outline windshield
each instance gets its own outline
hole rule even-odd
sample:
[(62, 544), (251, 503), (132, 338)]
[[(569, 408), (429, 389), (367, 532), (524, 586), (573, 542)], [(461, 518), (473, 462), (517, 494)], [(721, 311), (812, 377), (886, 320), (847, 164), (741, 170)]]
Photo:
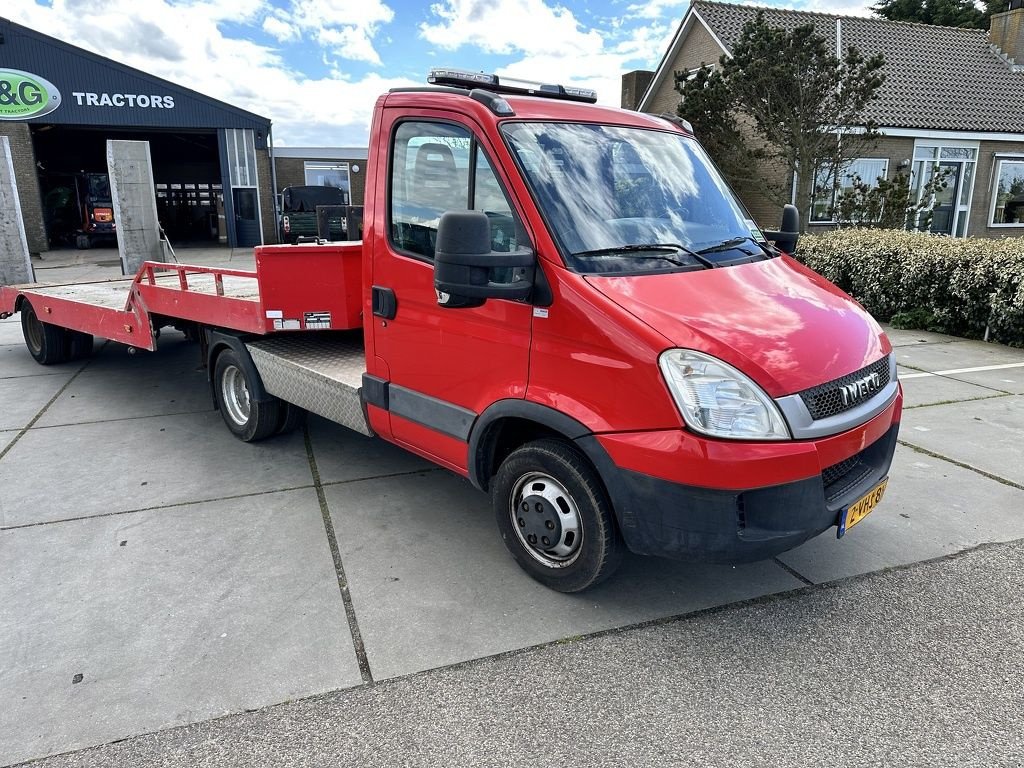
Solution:
[[(630, 272), (714, 266), (744, 262), (766, 257), (766, 252), (752, 239), (760, 236), (696, 140), (675, 133), (618, 126), (558, 123), (507, 123), (501, 128), (571, 269), (582, 272)], [(696, 258), (702, 250), (708, 256)]]

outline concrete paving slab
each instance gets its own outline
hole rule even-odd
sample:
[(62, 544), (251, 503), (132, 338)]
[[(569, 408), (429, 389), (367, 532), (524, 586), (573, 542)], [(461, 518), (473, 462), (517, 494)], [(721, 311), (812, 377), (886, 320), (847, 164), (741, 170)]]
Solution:
[(1024, 491), (997, 482), (963, 468), (899, 445), (885, 496), (879, 508), (840, 540), (827, 533), (778, 558), (814, 583), (819, 583), (930, 559), (962, 551), (984, 543), (1010, 541), (1024, 538)]
[(900, 435), (901, 440), (967, 464), (1024, 486), (1024, 396), (1008, 396), (964, 404), (939, 405), (907, 411), (903, 417)]
[[(955, 402), (997, 396), (1005, 393), (990, 388), (942, 376), (917, 377), (914, 370), (899, 367), (898, 374), (902, 381), (904, 396), (904, 407), (909, 408), (942, 403)], [(904, 378), (908, 373), (912, 378)]]
[(229, 433), (217, 411), (204, 413), (166, 416), (29, 430), (0, 463), (0, 527), (5, 527), (299, 487), (312, 483), (308, 463), (300, 431), (255, 444), (242, 443)]
[(19, 431), (0, 431), (0, 452), (2, 452), (14, 439), (17, 435)]
[(359, 684), (361, 680), (315, 492), (311, 489), (0, 532), (0, 691), (0, 765), (110, 741), (137, 734)]
[(776, 564), (765, 562), (737, 567), (680, 564), (672, 561), (629, 556), (612, 581), (580, 595), (565, 595), (551, 591), (529, 578), (514, 562), (499, 537), (487, 496), (449, 472), (434, 472), (406, 477), (355, 482), (325, 489), (370, 666), (375, 679), (388, 678), (514, 649), (800, 587), (801, 583)]
[(924, 344), (901, 347), (896, 352), (898, 364), (924, 371), (932, 372), (983, 366), (1024, 363), (1024, 350), (981, 341), (957, 340), (944, 344)]
[(426, 470), (438, 469), (435, 465), (409, 452), (377, 438), (368, 438), (349, 429), (316, 416), (309, 416), (310, 433), (321, 481), (325, 484)]
[[(0, 379), (22, 378), (72, 373), (82, 367), (83, 361), (77, 361), (45, 366), (38, 364), (25, 347), (23, 340), (16, 344), (0, 344)], [(21, 386), (30, 387), (32, 383), (26, 383)]]
[(72, 373), (66, 371), (60, 374), (39, 376), (27, 378), (14, 378), (0, 379), (0, 430), (23, 429), (71, 377)]
[(1016, 394), (1024, 394), (1024, 366), (1020, 367), (996, 370), (968, 372), (946, 375), (949, 379), (967, 382), (974, 385), (988, 387)]
[(213, 407), (206, 371), (202, 364), (199, 345), (188, 341), (179, 332), (171, 331), (162, 335), (156, 353), (140, 352), (130, 356), (125, 346), (111, 342), (98, 350), (87, 367), (38, 422), (38, 426), (47, 426), (188, 412), (211, 411)]
[(939, 333), (917, 330), (906, 330), (898, 329), (883, 324), (883, 329), (894, 347), (899, 347), (923, 344), (936, 344), (947, 343), (962, 340), (955, 337)]
[[(0, 322), (0, 347), (10, 345), (20, 345), (24, 348), (24, 340), (20, 323), (20, 315), (15, 315), (12, 317)], [(2, 370), (2, 364), (0, 364), (0, 370)]]

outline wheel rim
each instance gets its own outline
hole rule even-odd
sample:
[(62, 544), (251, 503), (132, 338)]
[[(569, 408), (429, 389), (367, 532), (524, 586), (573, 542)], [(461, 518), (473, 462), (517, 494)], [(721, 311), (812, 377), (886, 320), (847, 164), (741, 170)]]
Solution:
[(250, 395), (243, 372), (237, 366), (229, 365), (223, 372), (221, 382), (222, 403), (230, 419), (239, 426), (244, 426), (249, 420), (251, 409)]
[(517, 481), (510, 497), (509, 509), (513, 528), (520, 542), (533, 559), (550, 568), (563, 568), (572, 564), (579, 556), (583, 541), (582, 519), (577, 505), (572, 496), (560, 482), (548, 474), (535, 472), (526, 474)]
[(26, 313), (25, 335), (27, 343), (33, 352), (38, 353), (42, 350), (43, 342), (43, 331), (41, 322), (31, 308), (27, 307), (22, 311)]

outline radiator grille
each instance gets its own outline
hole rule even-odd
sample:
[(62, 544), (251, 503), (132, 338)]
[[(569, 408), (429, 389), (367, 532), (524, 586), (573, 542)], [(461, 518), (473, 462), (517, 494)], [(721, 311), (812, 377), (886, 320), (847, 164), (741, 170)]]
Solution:
[(844, 387), (872, 374), (878, 374), (880, 381), (879, 390), (883, 389), (890, 382), (889, 358), (886, 356), (866, 367), (840, 378), (824, 384), (816, 386), (799, 393), (814, 421), (837, 415), (853, 408), (866, 400), (854, 400), (844, 403), (842, 392)]

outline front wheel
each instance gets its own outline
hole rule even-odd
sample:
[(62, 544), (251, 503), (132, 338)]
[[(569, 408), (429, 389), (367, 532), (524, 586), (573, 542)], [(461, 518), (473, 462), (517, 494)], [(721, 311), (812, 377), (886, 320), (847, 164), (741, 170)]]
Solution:
[(492, 500), (498, 526), (506, 546), (521, 567), (535, 579), (551, 589), (568, 593), (581, 591), (608, 578), (620, 564), (624, 547), (604, 488), (595, 470), (575, 448), (563, 441), (544, 439), (526, 444), (510, 454), (501, 465), (493, 481)]
[(236, 352), (232, 350), (226, 350), (217, 357), (214, 369), (214, 387), (216, 399), (224, 421), (231, 432), (245, 442), (254, 442), (267, 438), (276, 432), (281, 421), (281, 402), (275, 398), (261, 403), (252, 399), (254, 384), (250, 379)]

